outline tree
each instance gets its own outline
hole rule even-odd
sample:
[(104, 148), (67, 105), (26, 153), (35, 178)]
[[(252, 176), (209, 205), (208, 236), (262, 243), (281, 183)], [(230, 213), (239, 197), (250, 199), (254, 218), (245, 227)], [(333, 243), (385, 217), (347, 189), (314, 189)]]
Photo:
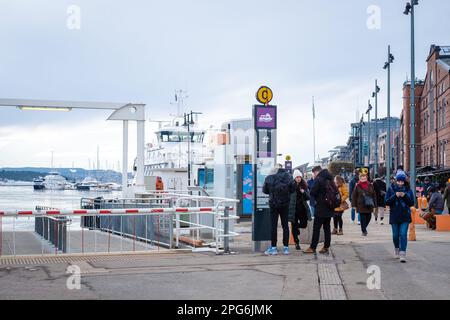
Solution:
[(333, 161), (335, 162), (331, 162), (328, 166), (328, 169), (333, 176), (340, 175), (345, 175), (349, 174), (353, 172), (355, 168), (352, 162), (337, 161)]

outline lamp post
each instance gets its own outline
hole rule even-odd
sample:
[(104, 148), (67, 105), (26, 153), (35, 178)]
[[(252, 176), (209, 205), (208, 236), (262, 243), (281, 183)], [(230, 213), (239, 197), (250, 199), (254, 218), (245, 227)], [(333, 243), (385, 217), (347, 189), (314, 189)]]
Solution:
[(362, 128), (364, 124), (364, 119), (362, 114), (359, 124), (359, 135), (358, 144), (359, 154), (358, 161), (359, 166), (363, 166), (364, 162), (363, 161), (364, 154), (363, 153), (363, 139)]
[(371, 149), (370, 151), (371, 144), (370, 140), (371, 136), (371, 117), (370, 113), (373, 107), (372, 106), (370, 102), (370, 100), (368, 100), (368, 108), (366, 112), (367, 115), (368, 113), (368, 133), (367, 137), (368, 145), (368, 159), (369, 175), (370, 173), (370, 167)]
[(375, 90), (372, 94), (372, 97), (375, 98), (375, 154), (374, 171), (374, 175), (378, 174), (378, 101), (377, 97), (379, 92), (380, 92), (380, 89), (377, 83), (377, 80), (375, 80)]
[(391, 48), (389, 44), (388, 49), (388, 60), (385, 64), (383, 68), (387, 71), (387, 119), (388, 123), (387, 136), (387, 143), (386, 176), (386, 181), (387, 189), (391, 188), (390, 187), (391, 163), (392, 165), (391, 144), (391, 124), (390, 105), (391, 101), (390, 90), (390, 66), (394, 61), (394, 57), (391, 53)]
[[(414, 193), (416, 192), (416, 153), (415, 130), (416, 125), (415, 122), (415, 47), (414, 24), (414, 7), (418, 5), (418, 0), (413, 0), (407, 3), (405, 9), (404, 14), (406, 15), (410, 14), (411, 18), (411, 82), (410, 105), (410, 115), (411, 121), (410, 138), (411, 142), (410, 149), (410, 181), (411, 187)], [(415, 203), (418, 204), (415, 196)]]
[(203, 114), (199, 112), (195, 112), (191, 111), (190, 113), (184, 113), (184, 122), (183, 126), (187, 127), (188, 133), (187, 141), (188, 143), (188, 186), (191, 186), (191, 154), (190, 145), (192, 138), (190, 130), (191, 125), (195, 124), (193, 117), (194, 113), (196, 115), (201, 114)]

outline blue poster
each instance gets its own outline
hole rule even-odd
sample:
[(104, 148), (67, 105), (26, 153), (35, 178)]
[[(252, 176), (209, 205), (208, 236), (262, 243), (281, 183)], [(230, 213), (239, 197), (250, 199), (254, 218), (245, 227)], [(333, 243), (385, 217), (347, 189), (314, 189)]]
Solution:
[(244, 164), (243, 169), (243, 178), (242, 176), (243, 182), (243, 214), (246, 215), (252, 215), (253, 213), (253, 169), (251, 164)]

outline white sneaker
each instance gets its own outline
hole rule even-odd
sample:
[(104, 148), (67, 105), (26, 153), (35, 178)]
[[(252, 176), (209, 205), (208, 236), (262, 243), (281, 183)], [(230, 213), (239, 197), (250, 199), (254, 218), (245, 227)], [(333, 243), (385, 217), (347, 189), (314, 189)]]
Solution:
[(399, 250), (397, 247), (395, 250), (395, 254), (394, 254), (396, 259), (400, 259)]
[(379, 223), (382, 225), (384, 225), (384, 222), (382, 221)]
[(359, 220), (357, 223), (359, 226), (361, 224)]
[(406, 252), (400, 252), (400, 262), (402, 263), (406, 263), (407, 259), (406, 261)]

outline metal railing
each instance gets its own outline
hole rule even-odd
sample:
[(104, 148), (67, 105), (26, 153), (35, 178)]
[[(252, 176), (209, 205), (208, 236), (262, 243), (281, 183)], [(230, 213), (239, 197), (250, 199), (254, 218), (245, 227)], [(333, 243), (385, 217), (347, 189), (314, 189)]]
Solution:
[[(15, 243), (20, 242), (23, 246), (24, 233), (18, 231), (16, 224), (20, 219), (31, 219), (34, 224), (33, 232), (41, 238), (41, 254), (54, 252), (56, 254), (60, 253), (117, 252), (148, 250), (164, 248), (168, 249), (185, 248), (195, 249), (199, 247), (207, 248), (218, 253), (230, 253), (230, 238), (239, 235), (232, 230), (231, 222), (240, 218), (233, 213), (237, 200), (203, 196), (193, 196), (186, 193), (179, 193), (155, 191), (142, 194), (137, 198), (118, 199), (86, 198), (81, 199), (81, 209), (69, 210), (58, 210), (51, 208), (36, 207), (37, 210), (27, 211), (16, 210), (10, 211), (0, 211), (0, 220), (13, 219), (9, 225), (11, 230), (5, 238), (11, 255), (20, 255), (35, 254), (22, 249), (18, 254)], [(8, 255), (3, 248), (3, 228), (1, 228), (0, 255)], [(74, 225), (79, 219), (80, 223), (78, 227)]]

